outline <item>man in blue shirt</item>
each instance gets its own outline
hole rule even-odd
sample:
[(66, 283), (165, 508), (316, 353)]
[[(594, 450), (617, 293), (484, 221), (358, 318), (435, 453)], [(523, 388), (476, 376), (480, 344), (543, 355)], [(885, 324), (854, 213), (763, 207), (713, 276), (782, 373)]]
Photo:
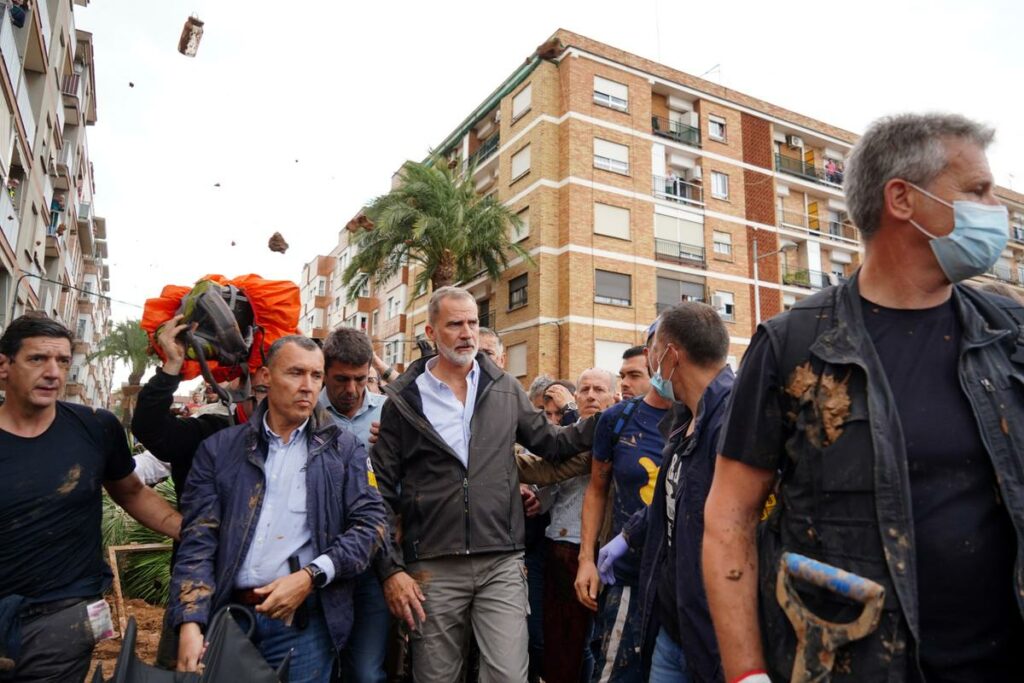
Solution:
[[(366, 334), (356, 329), (339, 327), (326, 338), (323, 345), (326, 369), (323, 389), (320, 394), (319, 405), (329, 413), (337, 425), (355, 435), (368, 451), (371, 424), (380, 421), (381, 408), (386, 399), (385, 395), (369, 392), (368, 385), (374, 353), (370, 340)], [(380, 583), (371, 568), (363, 573), (356, 580), (354, 599), (355, 618), (361, 627), (353, 631), (342, 657), (342, 665), (346, 680), (355, 683), (383, 683), (386, 677), (384, 666), (390, 622), (390, 616)]]
[(586, 607), (597, 612), (595, 635), (599, 637), (601, 645), (595, 661), (595, 680), (641, 683), (643, 676), (639, 653), (640, 636), (638, 603), (634, 594), (639, 581), (640, 552), (632, 549), (615, 564), (615, 585), (605, 586), (598, 601), (599, 578), (595, 560), (599, 532), (606, 513), (609, 491), (613, 481), (612, 534), (619, 534), (633, 513), (650, 504), (662, 460), (663, 438), (658, 427), (671, 404), (650, 387), (650, 375), (644, 347), (637, 346), (624, 352), (620, 376), (623, 380), (623, 394), (630, 393), (632, 399), (621, 402), (603, 413), (596, 428), (590, 481), (584, 497), (579, 568), (575, 585), (578, 599)]

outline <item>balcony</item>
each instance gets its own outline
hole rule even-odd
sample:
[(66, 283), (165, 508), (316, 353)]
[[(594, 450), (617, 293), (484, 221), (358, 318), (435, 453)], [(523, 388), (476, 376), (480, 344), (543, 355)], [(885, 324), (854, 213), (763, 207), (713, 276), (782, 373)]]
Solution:
[(686, 181), (676, 177), (653, 176), (653, 194), (657, 197), (696, 206), (704, 206), (703, 189), (699, 184)]
[(705, 247), (655, 238), (655, 255), (656, 259), (680, 264), (695, 265), (702, 268), (706, 268)]
[(1002, 282), (1016, 284), (1012, 277), (1011, 269), (1007, 266), (999, 263), (996, 263), (986, 274)]
[(1010, 239), (1014, 242), (1018, 244), (1024, 245), (1024, 227), (1016, 225), (1012, 225), (1011, 228)]
[(467, 161), (467, 168), (476, 168), (480, 166), (495, 153), (496, 153), (500, 145), (500, 135), (495, 133), (484, 141), (477, 150), (477, 151), (470, 155)]
[(74, 120), (74, 124), (78, 124), (82, 106), (83, 96), (82, 88), (83, 84), (82, 76), (79, 74), (69, 74), (64, 77), (61, 86), (64, 107), (72, 109), (75, 113)]
[(29, 97), (26, 81), (23, 79), (19, 85), (16, 98), (20, 117), (25, 131), (27, 145), (31, 150), (34, 146), (36, 127), (35, 115)]
[[(20, 229), (20, 219), (14, 205), (11, 195), (7, 190), (0, 188), (0, 227), (2, 227), (2, 232), (8, 243), (12, 251), (16, 250), (16, 244)], [(7, 18), (0, 18), (0, 21), (7, 21)]]
[(17, 46), (13, 25), (9, 16), (8, 4), (0, 4), (0, 48), (6, 72), (13, 91), (17, 92), (22, 76), (22, 61)]
[(775, 154), (775, 163), (777, 171), (834, 188), (841, 188), (844, 170), (831, 161), (825, 169), (818, 168), (800, 159), (777, 154)]
[(783, 210), (777, 210), (777, 216), (779, 227), (798, 232), (814, 237), (835, 242), (856, 246), (860, 243), (858, 233), (855, 227), (842, 221), (828, 220), (818, 216)]
[(701, 134), (699, 128), (688, 125), (678, 121), (673, 121), (662, 117), (652, 116), (652, 131), (654, 135), (672, 140), (681, 144), (697, 147), (701, 147)]
[(816, 290), (822, 289), (831, 285), (829, 274), (823, 272), (806, 269), (794, 270), (790, 270), (784, 267), (783, 276), (783, 283), (787, 285), (803, 287)]

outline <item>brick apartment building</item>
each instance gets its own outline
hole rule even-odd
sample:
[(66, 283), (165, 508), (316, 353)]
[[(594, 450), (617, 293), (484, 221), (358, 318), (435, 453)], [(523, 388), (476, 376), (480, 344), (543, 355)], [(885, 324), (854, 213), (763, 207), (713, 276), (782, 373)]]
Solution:
[(36, 0), (27, 4), (23, 25), (17, 27), (10, 2), (0, 2), (0, 262), (0, 332), (14, 318), (27, 311), (40, 311), (62, 322), (75, 333), (72, 366), (68, 374), (66, 400), (107, 408), (112, 382), (113, 361), (87, 359), (110, 329), (109, 272), (105, 220), (94, 213), (95, 185), (86, 129), (97, 121), (92, 33), (75, 28), (75, 8), (88, 5), (88, 0)]
[[(508, 370), (526, 383), (539, 373), (572, 379), (590, 365), (617, 371), (623, 349), (644, 341), (644, 331), (660, 310), (686, 298), (714, 304), (727, 323), (731, 337), (730, 359), (735, 367), (760, 320), (773, 316), (807, 295), (854, 273), (863, 252), (857, 231), (848, 220), (842, 190), (843, 163), (857, 135), (561, 29), (435, 148), (466, 168), (475, 163), (476, 189), (509, 205), (525, 222), (516, 239), (533, 257), (533, 266), (517, 259), (497, 283), (481, 278), (464, 284), (479, 301), (482, 323), (499, 330), (508, 350)], [(340, 323), (366, 329), (394, 364), (417, 357), (414, 343), (426, 324), (426, 296), (409, 290), (415, 271), (374, 287), (349, 307), (337, 277), (350, 257), (349, 237), (367, 224), (360, 213), (339, 234), (338, 246), (327, 256), (310, 261), (303, 278), (304, 329), (319, 337)], [(1024, 195), (1001, 188), (996, 192), (1011, 209), (1011, 244), (988, 277), (1020, 286), (1024, 281)]]

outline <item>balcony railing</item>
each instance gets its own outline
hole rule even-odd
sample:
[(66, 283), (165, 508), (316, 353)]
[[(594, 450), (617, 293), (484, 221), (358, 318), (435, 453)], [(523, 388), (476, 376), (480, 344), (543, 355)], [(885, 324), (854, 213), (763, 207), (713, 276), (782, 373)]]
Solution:
[[(12, 251), (15, 251), (17, 247), (16, 243), (20, 229), (20, 219), (14, 207), (14, 204), (9, 192), (5, 189), (0, 188), (0, 226), (4, 235)], [(4, 17), (2, 21), (8, 21)]]
[(812, 289), (821, 289), (830, 286), (831, 282), (828, 273), (806, 269), (788, 270), (783, 272), (783, 283), (787, 285), (806, 287)]
[(1, 3), (0, 8), (0, 43), (0, 54), (2, 54), (4, 64), (12, 89), (16, 92), (20, 84), (22, 73), (22, 61), (18, 51), (13, 25), (10, 20), (8, 7), (7, 3)]
[(1014, 282), (1010, 268), (996, 263), (988, 272), (988, 274), (1003, 282), (1012, 283)]
[(657, 197), (681, 202), (693, 205), (703, 206), (703, 187), (695, 183), (688, 182), (676, 177), (653, 176), (653, 194)]
[(36, 128), (35, 116), (30, 101), (26, 82), (23, 78), (18, 89), (16, 98), (21, 119), (26, 133), (27, 143), (30, 149), (33, 147), (34, 143)]
[(827, 219), (821, 217), (780, 209), (777, 213), (778, 222), (780, 227), (833, 241), (847, 243), (853, 245), (859, 244), (858, 232), (855, 227), (845, 222)]
[(681, 263), (695, 263), (702, 267), (706, 266), (705, 250), (703, 246), (692, 245), (663, 239), (655, 239), (655, 250), (657, 259)]
[(1011, 234), (1010, 236), (1013, 241), (1020, 244), (1024, 244), (1024, 227), (1013, 225), (1015, 226), (1011, 226)]
[(656, 116), (652, 116), (652, 130), (654, 135), (667, 138), (675, 141), (679, 143), (697, 147), (701, 147), (701, 136), (700, 129), (680, 122)]
[(844, 171), (839, 167), (832, 168), (832, 165), (823, 169), (807, 163), (803, 160), (778, 154), (775, 157), (776, 170), (788, 174), (833, 187), (841, 187)]
[(500, 138), (499, 134), (495, 133), (481, 144), (481, 146), (467, 159), (467, 167), (471, 168), (479, 165), (492, 156), (498, 149), (500, 145)]

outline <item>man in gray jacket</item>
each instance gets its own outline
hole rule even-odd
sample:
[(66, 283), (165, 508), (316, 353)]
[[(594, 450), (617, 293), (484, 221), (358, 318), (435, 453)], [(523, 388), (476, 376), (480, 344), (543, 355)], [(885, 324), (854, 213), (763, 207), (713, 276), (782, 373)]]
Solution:
[(377, 564), (391, 612), (412, 628), (413, 679), (420, 683), (450, 683), (459, 677), (468, 627), (472, 628), (481, 652), (481, 681), (525, 683), (527, 676), (527, 593), (524, 560), (524, 515), (513, 448), (516, 441), (544, 458), (561, 459), (591, 447), (594, 418), (563, 429), (550, 424), (514, 378), (500, 370), (485, 354), (478, 354), (478, 313), (475, 299), (463, 288), (438, 288), (429, 301), (426, 334), (437, 346), (438, 355), (414, 362), (402, 376), (385, 388), (390, 400), (383, 407), (379, 439), (371, 454), (381, 493), (395, 515), (395, 544)]

